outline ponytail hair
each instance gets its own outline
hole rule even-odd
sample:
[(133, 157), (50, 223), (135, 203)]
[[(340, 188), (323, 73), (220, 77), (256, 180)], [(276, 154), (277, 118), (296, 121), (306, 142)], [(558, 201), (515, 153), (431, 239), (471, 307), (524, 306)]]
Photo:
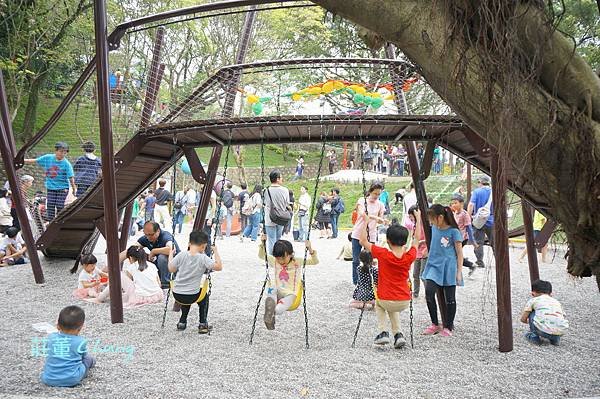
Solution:
[(369, 252), (364, 250), (362, 251), (361, 251), (359, 255), (359, 259), (362, 264), (361, 265), (361, 271), (364, 273), (368, 273), (373, 263), (373, 258), (371, 252)]
[(454, 214), (449, 206), (444, 206), (440, 204), (434, 204), (428, 209), (427, 213), (428, 217), (432, 217), (443, 216), (445, 223), (454, 228), (458, 229), (458, 226), (454, 217)]
[(127, 250), (126, 257), (135, 259), (138, 263), (138, 271), (144, 271), (147, 267), (147, 255), (143, 248), (143, 247), (134, 246), (130, 246)]

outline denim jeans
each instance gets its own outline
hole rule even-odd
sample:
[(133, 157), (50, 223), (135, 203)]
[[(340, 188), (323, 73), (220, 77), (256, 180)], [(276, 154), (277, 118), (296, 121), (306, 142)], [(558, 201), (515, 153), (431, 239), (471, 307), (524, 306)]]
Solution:
[(551, 344), (556, 345), (558, 345), (560, 341), (560, 336), (556, 335), (549, 334), (540, 330), (536, 327), (534, 323), (535, 311), (533, 311), (529, 314), (528, 319), (530, 329), (530, 333), (539, 338), (545, 338), (549, 340)]
[(284, 226), (278, 225), (274, 225), (276, 226), (265, 226), (267, 238), (267, 253), (272, 256), (273, 245), (274, 247), (275, 242), (279, 240), (281, 237), (283, 233)]
[(352, 241), (352, 280), (354, 285), (358, 284), (358, 269), (360, 262), (359, 255), (360, 257), (360, 252), (362, 251), (362, 247), (358, 239), (353, 238)]
[(49, 221), (53, 220), (58, 213), (64, 208), (64, 203), (68, 194), (69, 189), (57, 190), (52, 190), (48, 189), (46, 203), (47, 203), (46, 210), (46, 219)]
[(299, 239), (300, 241), (304, 241), (308, 239), (308, 220), (309, 216), (307, 212), (304, 216), (298, 216), (299, 224)]
[(398, 160), (398, 168), (397, 175), (399, 176), (403, 176), (404, 170), (404, 160)]
[(258, 235), (260, 219), (260, 211), (248, 216), (248, 221), (244, 230), (243, 235), (245, 237), (251, 237), (252, 241), (256, 241)]
[(339, 214), (336, 213), (331, 215), (331, 222), (332, 234), (332, 238), (337, 238), (338, 234), (338, 224)]
[(179, 232), (181, 235), (184, 218), (184, 213), (180, 211), (182, 210), (177, 210), (174, 215), (173, 218), (173, 228), (172, 230), (174, 235), (175, 233), (176, 227), (179, 226)]
[(155, 264), (158, 270), (159, 277), (161, 281), (162, 288), (165, 289), (169, 288), (169, 284), (170, 274), (168, 270), (168, 255), (159, 254), (153, 261)]

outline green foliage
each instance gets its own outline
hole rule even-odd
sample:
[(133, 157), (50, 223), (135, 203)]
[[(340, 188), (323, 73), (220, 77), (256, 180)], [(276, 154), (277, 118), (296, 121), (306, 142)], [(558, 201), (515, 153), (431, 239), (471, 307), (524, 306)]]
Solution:
[(559, 9), (554, 12), (560, 16), (558, 27), (561, 31), (573, 39), (579, 54), (595, 69), (600, 68), (600, 20), (598, 6), (596, 0), (564, 0), (560, 5), (564, 4), (564, 9)]

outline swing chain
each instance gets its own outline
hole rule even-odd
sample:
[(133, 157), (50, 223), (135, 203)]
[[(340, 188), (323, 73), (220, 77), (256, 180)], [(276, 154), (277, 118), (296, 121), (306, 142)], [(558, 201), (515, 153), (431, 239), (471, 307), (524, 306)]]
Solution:
[[(325, 136), (323, 136), (322, 125), (321, 126), (321, 131), (322, 145), (319, 163), (313, 193), (313, 199), (309, 216), (309, 224), (307, 234), (307, 240), (310, 240), (310, 235), (312, 228), (312, 222), (314, 215), (316, 201), (320, 179), (327, 140), (329, 133), (329, 127), (328, 125), (325, 131)], [(301, 281), (303, 289), (303, 308), (305, 323), (305, 345), (306, 349), (309, 349), (309, 338), (308, 317), (306, 303), (306, 289), (305, 274), (308, 252), (308, 248), (305, 247), (302, 271), (302, 279)]]
[(223, 200), (224, 191), (228, 166), (228, 162), (230, 154), (231, 145), (232, 137), (232, 130), (230, 127), (228, 137), (227, 148), (222, 178), (220, 188), (221, 189), (218, 201), (216, 204), (216, 210), (215, 217), (213, 220), (213, 226), (216, 222), (215, 230), (213, 238), (212, 246), (216, 245), (217, 232), (220, 228), (220, 223), (219, 221), (221, 212), (221, 208)]
[[(364, 157), (363, 142), (362, 125), (359, 125), (359, 149), (361, 156), (362, 181), (363, 187), (364, 209), (366, 222), (367, 240), (371, 239), (370, 238), (368, 215), (367, 191), (366, 184), (366, 177)], [(354, 335), (351, 347), (354, 348), (356, 340), (360, 327), (366, 305), (366, 301), (363, 301), (363, 304), (359, 318)], [(373, 283), (371, 275), (372, 271), (370, 269), (369, 278), (371, 281), (371, 287), (373, 287)]]
[[(214, 247), (216, 244), (217, 229), (220, 229), (220, 224), (219, 222), (221, 206), (223, 200), (224, 188), (227, 173), (232, 137), (232, 129), (229, 129), (228, 141), (223, 173), (223, 177), (221, 183), (221, 191), (219, 196), (219, 200), (217, 204), (216, 216), (213, 220), (213, 224), (215, 231), (213, 237), (212, 246)], [(209, 285), (208, 290), (206, 296), (210, 297), (212, 289), (212, 282), (211, 273), (209, 272), (206, 277), (208, 280)], [(212, 259), (212, 252), (211, 257)]]
[[(256, 305), (250, 337), (249, 344), (252, 345), (255, 332), (257, 318), (264, 292), (268, 282), (270, 286), (270, 280), (268, 258), (266, 243), (264, 248), (265, 256), (265, 277), (258, 300)], [(261, 193), (261, 198), (263, 203), (263, 207), (261, 211), (263, 230), (264, 235), (266, 231), (266, 225), (264, 211), (264, 187), (265, 183), (264, 152), (264, 132), (262, 126), (260, 131), (261, 143), (260, 147), (261, 163), (261, 183), (263, 190)]]

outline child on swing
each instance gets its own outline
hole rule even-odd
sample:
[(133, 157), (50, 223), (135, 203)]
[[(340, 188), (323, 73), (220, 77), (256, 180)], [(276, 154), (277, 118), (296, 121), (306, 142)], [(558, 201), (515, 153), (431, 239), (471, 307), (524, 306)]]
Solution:
[[(191, 231), (189, 238), (189, 246), (187, 251), (181, 251), (174, 258), (172, 251), (169, 255), (168, 270), (172, 273), (177, 273), (174, 284), (173, 295), (176, 301), (181, 304), (181, 314), (179, 322), (177, 324), (177, 330), (184, 331), (187, 326), (187, 319), (191, 306), (199, 299), (201, 292), (201, 287), (203, 275), (208, 271), (221, 271), (223, 267), (219, 252), (216, 246), (211, 247), (215, 256), (213, 260), (204, 253), (209, 241), (209, 237), (204, 231)], [(207, 295), (198, 303), (199, 313), (199, 319), (198, 334), (208, 334), (211, 328), (208, 324), (207, 317), (209, 302), (209, 296)]]
[[(291, 242), (284, 240), (279, 240), (274, 243), (272, 255), (268, 255), (267, 260), (270, 266), (274, 267), (275, 273), (275, 287), (267, 287), (267, 296), (265, 302), (265, 308), (264, 321), (268, 330), (275, 330), (275, 316), (281, 314), (289, 309), (296, 299), (297, 286), (301, 281), (301, 271), (304, 259), (299, 257), (294, 257), (294, 250)], [(316, 252), (312, 247), (310, 241), (306, 239), (305, 244), (311, 257), (306, 260), (306, 265), (315, 265), (319, 263)], [(267, 237), (264, 233), (261, 237), (261, 242), (258, 255), (261, 260), (265, 260), (265, 245)]]
[[(385, 316), (386, 312), (390, 320), (392, 332), (394, 336), (394, 348), (399, 349), (406, 345), (406, 341), (400, 329), (399, 320), (400, 313), (408, 308), (410, 304), (411, 294), (409, 283), (409, 273), (411, 265), (416, 259), (418, 240), (413, 237), (412, 244), (407, 251), (406, 246), (409, 234), (407, 228), (398, 224), (393, 224), (387, 229), (386, 238), (389, 250), (369, 242), (367, 235), (367, 224), (364, 222), (360, 237), (360, 243), (366, 250), (371, 252), (374, 259), (378, 259), (378, 278), (376, 310), (379, 334), (375, 337), (374, 344), (383, 345), (390, 343), (389, 333), (387, 332)], [(421, 225), (420, 211), (415, 209), (414, 214), (416, 218), (416, 231), (420, 231)]]
[[(106, 281), (102, 282), (102, 277), (107, 278), (108, 274), (97, 267), (97, 258), (92, 254), (87, 255), (83, 255), (80, 261), (82, 268), (78, 280), (78, 288), (73, 292), (74, 296), (80, 299), (92, 298), (96, 298), (106, 285)], [(77, 271), (72, 269), (72, 272)]]

